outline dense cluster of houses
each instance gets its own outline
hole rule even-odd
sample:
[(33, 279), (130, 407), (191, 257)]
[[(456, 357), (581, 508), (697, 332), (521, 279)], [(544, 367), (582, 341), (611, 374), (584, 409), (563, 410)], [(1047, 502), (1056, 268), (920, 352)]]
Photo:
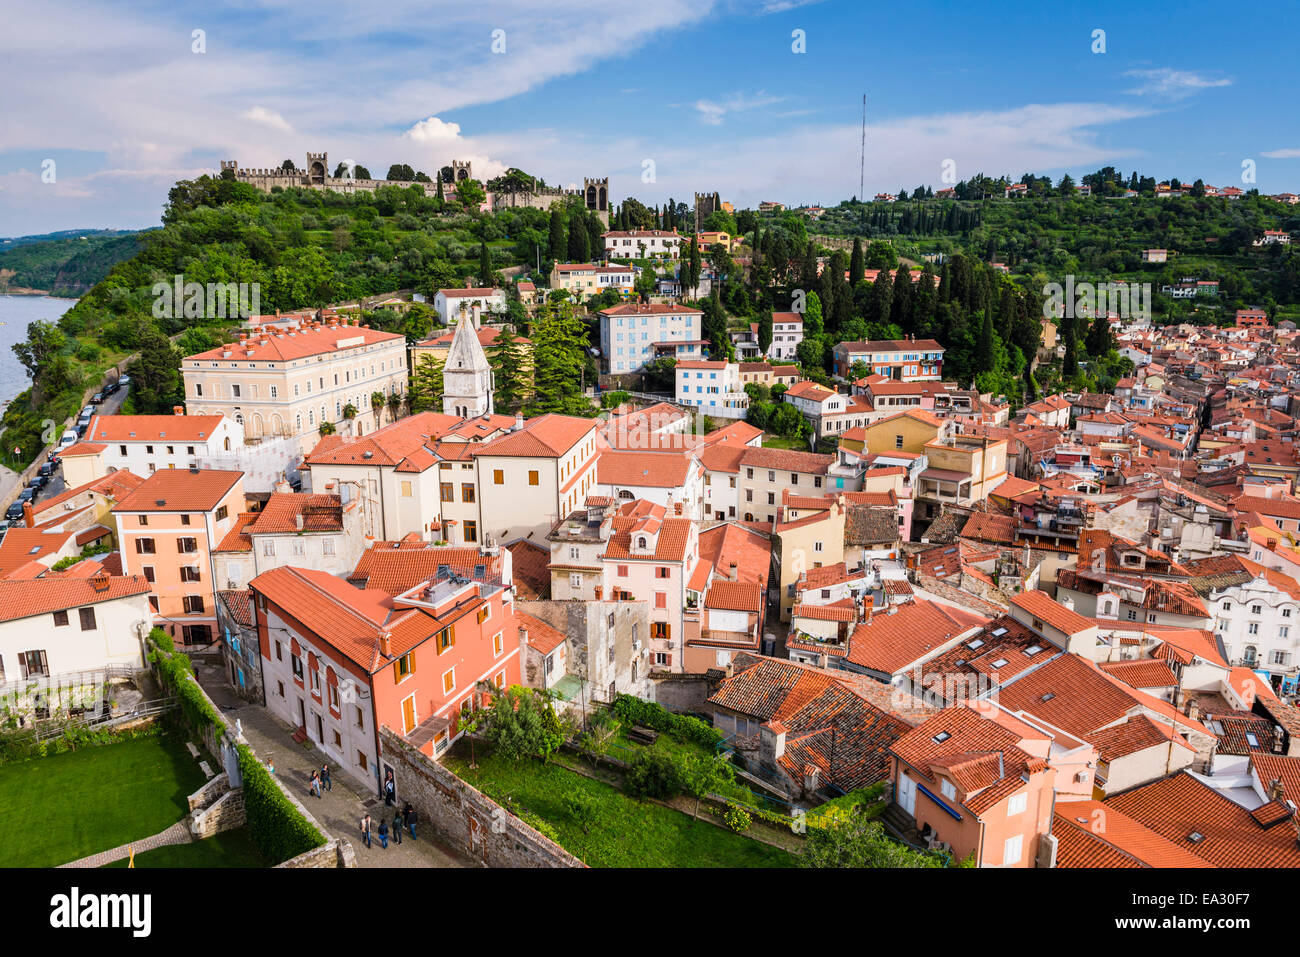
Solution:
[[(160, 626), (184, 646), (220, 646), (232, 686), (308, 736), (344, 771), (370, 782), (382, 758), (378, 730), (385, 725), (434, 758), (458, 738), (460, 712), (510, 684), (550, 689), (563, 707), (585, 708), (627, 693), (708, 714), (754, 786), (801, 808), (884, 781), (890, 806), (883, 819), (896, 838), (996, 867), (1299, 865), (1300, 693), (1300, 457), (1295, 446), (1300, 336), (1249, 309), (1229, 328), (1116, 324), (1117, 342), (1136, 367), (1112, 392), (1048, 395), (1020, 408), (942, 379), (943, 345), (929, 340), (842, 343), (835, 349), (838, 390), (807, 381), (771, 352), (733, 363), (702, 358), (698, 309), (630, 302), (600, 313), (605, 354), (635, 370), (657, 354), (677, 357), (675, 402), (624, 405), (599, 418), (498, 415), (481, 313), (487, 298), (457, 311), (453, 332), (416, 345), (445, 364), (443, 411), (400, 416), (400, 404), (370, 400), (406, 392), (407, 351), (386, 334), (333, 317), (256, 323), (236, 342), (183, 360), (187, 407), (170, 416), (100, 415), (61, 457), (67, 490), (27, 507), (0, 545), (0, 683), (142, 666), (146, 634)], [(765, 434), (743, 420), (749, 383), (775, 388), (835, 450), (819, 452), (764, 446)], [(798, 335), (799, 316), (780, 314), (773, 330)]]

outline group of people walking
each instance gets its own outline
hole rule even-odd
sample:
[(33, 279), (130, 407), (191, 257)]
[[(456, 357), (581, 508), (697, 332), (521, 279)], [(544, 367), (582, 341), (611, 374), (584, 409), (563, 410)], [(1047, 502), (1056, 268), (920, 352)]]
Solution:
[[(374, 833), (382, 848), (387, 849), (390, 835), (397, 846), (402, 843), (404, 829), (408, 831), (411, 838), (416, 839), (416, 828), (418, 813), (408, 801), (402, 808), (394, 810), (391, 827), (385, 817), (381, 815)], [(367, 847), (372, 847), (372, 820), (370, 814), (366, 813), (361, 817), (360, 828), (363, 841)]]

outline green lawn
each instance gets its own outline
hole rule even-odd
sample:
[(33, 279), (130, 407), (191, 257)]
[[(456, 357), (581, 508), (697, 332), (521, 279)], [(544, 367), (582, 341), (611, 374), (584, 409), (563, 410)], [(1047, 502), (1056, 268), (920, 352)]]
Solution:
[(0, 841), (0, 867), (46, 867), (65, 863), (160, 832), (183, 818), (188, 811), (187, 796), (204, 783), (205, 777), (177, 735), (136, 739), (0, 766), (0, 817), (6, 837)]
[[(247, 829), (239, 828), (190, 844), (165, 846), (136, 855), (134, 863), (136, 868), (258, 868), (267, 866)], [(125, 858), (103, 866), (107, 868), (126, 868), (129, 860)]]
[[(514, 763), (494, 755), (478, 754), (478, 770), (468, 770), (468, 755), (457, 749), (442, 760), (445, 766), (508, 808), (507, 799), (544, 819), (556, 829), (561, 845), (593, 867), (794, 867), (797, 861), (788, 852), (720, 828), (703, 819), (693, 822), (690, 816), (659, 805), (632, 799), (608, 784), (596, 781), (554, 764), (544, 765), (534, 759)], [(566, 794), (583, 793), (595, 802), (599, 816), (589, 835), (571, 820), (563, 805)]]

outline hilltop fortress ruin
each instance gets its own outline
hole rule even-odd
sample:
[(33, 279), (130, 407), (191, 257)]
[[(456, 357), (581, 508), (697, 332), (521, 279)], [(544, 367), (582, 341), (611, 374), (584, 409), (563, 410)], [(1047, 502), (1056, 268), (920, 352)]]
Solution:
[[(420, 187), (430, 197), (436, 196), (438, 189), (437, 179), (427, 182), (360, 179), (350, 176), (334, 176), (330, 174), (327, 153), (309, 153), (305, 169), (242, 169), (235, 160), (223, 160), (219, 166), (223, 175), (228, 169), (235, 179), (267, 192), (276, 187), (318, 189), (345, 193), (372, 192), (385, 186)], [(574, 197), (580, 198), (585, 208), (597, 214), (607, 226), (609, 221), (609, 178), (584, 178), (582, 188), (535, 187), (525, 190), (487, 191), (487, 209), (518, 207), (549, 209), (552, 203)], [(444, 197), (454, 198), (456, 183), (473, 179), (471, 161), (453, 160), (438, 173), (443, 179)]]

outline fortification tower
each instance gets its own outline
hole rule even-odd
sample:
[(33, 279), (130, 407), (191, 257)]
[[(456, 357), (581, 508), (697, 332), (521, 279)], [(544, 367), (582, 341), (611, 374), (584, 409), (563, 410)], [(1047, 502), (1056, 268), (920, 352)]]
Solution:
[(608, 177), (598, 179), (584, 177), (584, 186), (583, 190), (585, 206), (589, 211), (608, 212), (608, 188), (609, 182)]
[(453, 174), (453, 182), (459, 182), (465, 180), (473, 179), (471, 161), (461, 161), (453, 159), (451, 163)]
[(327, 152), (318, 153), (309, 153), (307, 155), (307, 163), (306, 170), (309, 183), (315, 185), (323, 185), (330, 176), (327, 157)]

